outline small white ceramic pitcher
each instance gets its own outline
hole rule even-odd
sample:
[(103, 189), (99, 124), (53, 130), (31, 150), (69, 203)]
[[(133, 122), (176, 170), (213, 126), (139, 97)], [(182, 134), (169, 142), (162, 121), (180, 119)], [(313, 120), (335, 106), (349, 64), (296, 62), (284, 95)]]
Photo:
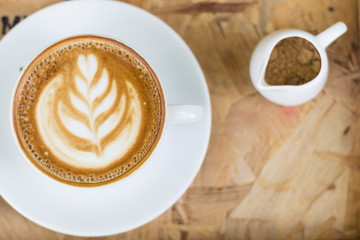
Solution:
[[(286, 106), (292, 106), (301, 104), (314, 98), (319, 93), (326, 83), (329, 66), (327, 55), (325, 49), (329, 45), (340, 36), (346, 32), (347, 28), (343, 22), (338, 22), (316, 36), (304, 31), (293, 29), (285, 29), (274, 32), (262, 39), (253, 52), (250, 63), (250, 75), (252, 82), (257, 90), (267, 99), (275, 103)], [(272, 51), (276, 44), (281, 40), (290, 37), (300, 37), (307, 40), (314, 45), (320, 55), (321, 63), (321, 69), (317, 76), (312, 80), (302, 85), (270, 85), (265, 82), (265, 71)]]

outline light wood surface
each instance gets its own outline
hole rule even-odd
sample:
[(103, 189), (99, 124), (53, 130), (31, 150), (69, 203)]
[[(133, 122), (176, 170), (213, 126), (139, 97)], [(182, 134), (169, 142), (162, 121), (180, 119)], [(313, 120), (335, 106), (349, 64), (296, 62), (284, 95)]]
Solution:
[[(129, 2), (155, 14), (166, 22), (180, 34), (195, 54), (204, 72), (210, 90), (213, 114), (212, 133), (208, 152), (201, 170), (192, 185), (177, 203), (155, 220), (135, 230), (119, 235), (106, 237), (102, 239), (304, 239), (360, 239), (360, 69), (359, 32), (360, 24), (359, 1), (353, 0), (263, 0), (207, 1), (189, 0), (135, 0)], [(298, 107), (283, 107), (270, 103), (258, 94), (250, 82), (248, 69), (251, 52), (262, 37), (277, 29), (292, 27), (316, 34), (338, 21), (344, 21), (348, 27), (348, 32), (327, 48), (330, 64), (329, 79), (324, 89), (316, 99)], [(22, 217), (0, 198), (0, 239), (84, 239), (56, 233), (41, 227)], [(5, 33), (18, 15), (18, 20), (40, 8), (53, 3), (57, 0), (0, 0), (0, 13)]]

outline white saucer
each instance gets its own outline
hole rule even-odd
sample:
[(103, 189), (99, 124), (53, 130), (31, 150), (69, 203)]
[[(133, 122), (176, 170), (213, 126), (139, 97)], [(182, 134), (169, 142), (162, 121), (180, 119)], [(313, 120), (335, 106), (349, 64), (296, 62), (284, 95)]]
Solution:
[[(203, 161), (207, 149), (211, 126), (211, 112), (209, 95), (205, 79), (197, 61), (185, 43), (170, 27), (154, 16), (140, 9), (124, 3), (109, 1), (71, 1), (57, 4), (41, 10), (22, 21), (0, 41), (0, 72), (1, 76), (0, 99), (0, 181), (0, 194), (10, 205), (27, 218), (47, 228), (63, 233), (82, 236), (101, 236), (115, 234), (130, 230), (148, 222), (162, 213), (178, 200), (194, 179)], [(127, 178), (96, 191), (87, 188), (63, 187), (64, 184), (54, 184), (42, 176), (29, 165), (19, 152), (12, 135), (9, 118), (11, 95), (20, 73), (19, 69), (24, 66), (44, 48), (61, 39), (79, 34), (91, 34), (108, 36), (126, 43), (146, 59), (156, 72), (163, 86), (168, 104), (198, 104), (204, 107), (204, 118), (199, 122), (187, 124), (168, 124), (167, 129), (154, 156), (141, 168)]]

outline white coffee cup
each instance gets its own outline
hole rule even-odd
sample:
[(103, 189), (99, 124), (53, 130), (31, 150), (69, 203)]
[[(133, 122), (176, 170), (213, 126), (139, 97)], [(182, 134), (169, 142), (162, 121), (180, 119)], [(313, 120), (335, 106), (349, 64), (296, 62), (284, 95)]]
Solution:
[[(139, 169), (129, 175), (130, 176), (135, 173), (140, 172), (143, 167), (149, 162), (154, 155), (160, 144), (162, 144), (162, 137), (168, 126), (168, 124), (183, 124), (199, 121), (202, 119), (204, 113), (202, 105), (190, 104), (169, 104), (166, 97), (165, 92), (163, 94), (165, 109), (164, 123), (163, 128), (159, 137), (160, 139), (149, 157), (144, 162)], [(68, 187), (79, 187), (74, 185), (65, 184), (50, 177), (44, 173), (37, 167), (33, 164), (25, 153), (20, 145), (16, 132), (14, 125), (15, 121), (13, 112), (15, 99), (14, 99), (16, 92), (18, 84), (17, 83), (12, 94), (12, 98), (10, 109), (10, 118), (12, 130), (12, 134), (17, 144), (18, 149), (26, 160), (32, 167), (34, 169), (48, 180), (52, 181), (54, 183), (59, 183)], [(22, 78), (24, 73), (31, 63), (34, 60), (40, 55), (42, 51), (32, 59), (22, 71), (19, 78), (17, 82), (19, 82)], [(104, 185), (94, 186), (97, 188), (104, 187), (122, 180), (121, 176), (120, 179), (109, 183)], [(112, 39), (119, 42), (123, 42), (108, 36), (101, 35), (101, 37)], [(123, 44), (130, 47), (136, 51), (136, 46), (132, 46), (126, 43)], [(58, 42), (64, 40), (62, 39), (57, 41), (50, 45), (50, 46)], [(161, 86), (161, 80), (157, 76), (158, 81)], [(152, 68), (156, 76), (156, 69)], [(92, 36), (100, 36), (96, 35), (92, 34)], [(137, 52), (140, 56), (141, 56), (141, 53)], [(163, 87), (159, 88), (163, 90)]]

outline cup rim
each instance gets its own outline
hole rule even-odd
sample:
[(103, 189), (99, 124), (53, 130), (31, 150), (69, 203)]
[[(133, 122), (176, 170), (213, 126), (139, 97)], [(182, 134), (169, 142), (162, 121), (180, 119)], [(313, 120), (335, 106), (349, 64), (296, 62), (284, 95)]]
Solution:
[[(160, 144), (162, 143), (163, 136), (168, 123), (167, 118), (167, 108), (168, 106), (164, 89), (160, 80), (155, 71), (144, 57), (129, 44), (124, 41), (119, 40), (107, 35), (101, 34), (75, 34), (77, 35), (68, 36), (52, 43), (45, 47), (37, 53), (34, 56), (21, 71), (12, 90), (10, 105), (10, 121), (11, 131), (13, 138), (16, 143), (17, 148), (26, 162), (41, 175), (51, 182), (57, 184), (67, 187), (79, 189), (88, 189), (91, 191), (94, 189), (103, 189), (108, 188), (125, 181), (135, 174), (138, 174), (154, 157)], [(117, 179), (110, 180), (103, 184), (85, 185), (71, 184), (64, 181), (58, 180), (50, 176), (42, 170), (33, 163), (25, 153), (23, 148), (20, 145), (18, 134), (15, 128), (14, 107), (16, 93), (23, 77), (26, 72), (39, 56), (55, 45), (60, 44), (60, 43), (71, 39), (81, 38), (83, 37), (105, 38), (115, 42), (135, 55), (146, 67), (160, 90), (162, 98), (162, 126), (160, 132), (157, 136), (155, 146), (148, 157), (133, 169)]]

